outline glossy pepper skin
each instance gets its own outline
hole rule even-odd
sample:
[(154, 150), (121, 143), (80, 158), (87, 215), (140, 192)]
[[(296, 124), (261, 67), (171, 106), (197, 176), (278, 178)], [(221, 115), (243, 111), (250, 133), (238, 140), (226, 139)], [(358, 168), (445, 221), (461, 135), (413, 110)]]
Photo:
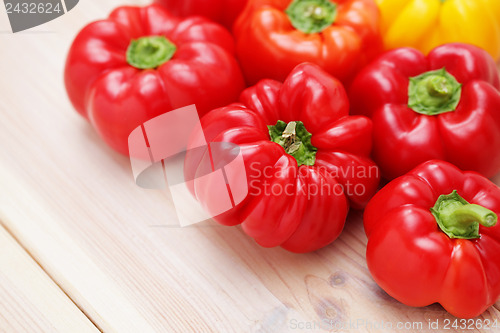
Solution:
[(391, 49), (402, 47), (412, 47), (420, 50), (425, 53), (442, 44), (458, 42), (472, 44), (487, 50), (494, 59), (500, 59), (500, 2), (496, 0), (399, 0), (377, 0), (382, 16), (382, 31), (386, 48)]
[[(391, 182), (374, 196), (366, 208), (364, 215), (364, 227), (368, 237), (367, 256), (368, 267), (375, 281), (390, 295), (406, 305), (419, 307), (438, 302), (452, 315), (462, 318), (472, 318), (479, 315), (496, 302), (500, 295), (500, 261), (498, 255), (500, 248), (500, 225), (496, 222), (500, 211), (500, 188), (482, 176), (474, 172), (463, 172), (447, 162), (434, 160), (426, 162), (405, 175)], [(443, 194), (450, 206), (436, 206)], [(448, 221), (447, 227), (442, 229), (435, 216), (439, 216), (439, 221)], [(460, 202), (456, 201), (457, 193), (464, 201)], [(444, 230), (456, 238), (451, 238)]]
[(234, 56), (234, 42), (229, 32), (221, 26), (200, 17), (177, 19), (157, 4), (145, 7), (120, 7), (114, 10), (107, 19), (89, 24), (77, 35), (68, 54), (65, 70), (65, 81), (67, 93), (76, 110), (88, 120), (107, 144), (120, 153), (128, 155), (128, 134), (148, 120), (179, 107), (195, 104), (200, 114), (235, 101), (244, 87), (243, 77)]
[[(249, 0), (248, 5), (234, 25), (234, 34), (237, 46), (237, 54), (248, 84), (254, 84), (261, 79), (267, 78), (283, 81), (294, 67), (303, 62), (315, 63), (343, 82), (347, 82), (356, 71), (381, 52), (382, 42), (379, 27), (379, 11), (373, 0), (339, 0), (335, 1), (323, 0)], [(327, 18), (314, 20), (315, 11)]]
[[(240, 103), (211, 111), (200, 120), (207, 142), (223, 142), (235, 144), (240, 147), (245, 166), (246, 182), (243, 186), (248, 186), (248, 193), (242, 202), (227, 212), (215, 217), (216, 222), (229, 226), (241, 224), (244, 231), (262, 246), (271, 247), (281, 246), (287, 250), (298, 253), (314, 251), (333, 242), (342, 231), (350, 204), (353, 208), (362, 208), (376, 191), (379, 183), (379, 168), (368, 158), (371, 148), (371, 121), (363, 116), (348, 116), (349, 104), (346, 93), (341, 83), (315, 65), (306, 63), (296, 67), (283, 84), (272, 80), (263, 80), (242, 93)], [(185, 176), (195, 180), (190, 190), (209, 213), (214, 211), (220, 197), (214, 190), (214, 184), (193, 176), (199, 174), (201, 155), (187, 155), (185, 162)], [(281, 137), (292, 122), (302, 122), (297, 125), (298, 154), (292, 156), (291, 147)], [(282, 121), (280, 130), (278, 130), (278, 121)]]
[(374, 129), (374, 159), (381, 168), (383, 177), (390, 179), (402, 175), (421, 163), (431, 159), (437, 159), (449, 161), (462, 169), (476, 171), (488, 177), (492, 176), (500, 170), (500, 83), (497, 69), (494, 61), (486, 52), (474, 46), (466, 44), (446, 44), (435, 49), (426, 57), (419, 51), (409, 48), (403, 48), (389, 51), (375, 60), (358, 74), (349, 90), (353, 114), (362, 114), (372, 118)]
[(168, 11), (177, 16), (182, 17), (198, 15), (206, 17), (214, 21), (222, 24), (229, 29), (231, 29), (235, 20), (242, 11), (248, 0), (155, 0), (155, 2), (164, 6)]

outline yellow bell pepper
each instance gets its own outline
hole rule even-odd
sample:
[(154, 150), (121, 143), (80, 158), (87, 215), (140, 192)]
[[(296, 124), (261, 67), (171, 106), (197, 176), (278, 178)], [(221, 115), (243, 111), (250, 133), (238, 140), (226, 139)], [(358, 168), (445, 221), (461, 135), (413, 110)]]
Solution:
[(386, 48), (390, 49), (407, 46), (414, 47), (426, 53), (435, 47), (445, 43), (460, 42), (474, 44), (486, 50), (496, 59), (500, 59), (500, 0), (377, 0), (382, 16), (382, 30)]

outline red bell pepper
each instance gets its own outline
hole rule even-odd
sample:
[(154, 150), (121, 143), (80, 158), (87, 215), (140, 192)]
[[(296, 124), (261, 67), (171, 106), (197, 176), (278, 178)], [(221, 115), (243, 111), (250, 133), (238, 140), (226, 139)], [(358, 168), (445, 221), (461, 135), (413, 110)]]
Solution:
[(71, 46), (65, 67), (65, 80), (67, 92), (76, 110), (91, 122), (103, 140), (120, 153), (128, 155), (128, 135), (137, 127), (149, 120), (170, 110), (195, 103), (200, 114), (235, 101), (244, 87), (243, 77), (234, 56), (234, 43), (230, 34), (225, 28), (200, 17), (178, 19), (172, 16), (157, 4), (145, 7), (121, 7), (114, 10), (107, 19), (91, 23), (80, 32)]
[(368, 240), (366, 257), (369, 270), (380, 287), (397, 300), (407, 305), (419, 307), (438, 302), (452, 315), (462, 318), (472, 318), (478, 316), (497, 301), (500, 295), (500, 261), (497, 256), (500, 251), (500, 225), (496, 223), (500, 208), (500, 188), (476, 172), (463, 172), (447, 162), (434, 160), (422, 164), (409, 173), (391, 182), (373, 197), (364, 214), (364, 225)]
[(203, 0), (155, 0), (155, 2), (164, 6), (171, 13), (180, 17), (198, 15), (206, 17), (225, 26), (229, 29), (231, 29), (235, 20), (242, 11), (248, 0), (209, 0), (211, 1)]
[[(239, 146), (244, 160), (246, 176), (247, 196), (231, 210), (215, 217), (215, 221), (228, 226), (241, 224), (244, 231), (264, 247), (281, 246), (289, 251), (302, 253), (316, 250), (329, 244), (339, 236), (343, 228), (350, 203), (353, 208), (362, 208), (376, 191), (379, 183), (378, 167), (368, 157), (371, 150), (371, 122), (366, 116), (348, 116), (349, 104), (345, 90), (340, 82), (315, 65), (306, 63), (297, 66), (283, 84), (272, 80), (264, 80), (243, 92), (240, 99), (241, 103), (214, 110), (201, 119), (203, 133), (198, 133), (195, 138), (203, 135), (207, 143), (224, 142)], [(190, 189), (205, 209), (214, 216), (221, 197), (215, 190), (214, 184), (203, 177), (194, 177), (203, 172), (200, 153), (187, 154), (185, 162), (185, 174), (187, 179), (195, 179)]]
[(237, 54), (242, 66), (248, 84), (253, 84), (264, 77), (283, 81), (294, 67), (303, 62), (315, 63), (342, 81), (347, 82), (353, 74), (382, 51), (382, 41), (379, 30), (379, 12), (374, 0), (249, 0), (249, 3), (234, 25), (234, 33), (237, 43)]
[(496, 64), (489, 54), (475, 46), (463, 44), (446, 44), (435, 49), (426, 57), (419, 51), (407, 47), (390, 51), (381, 56), (361, 71), (354, 81), (350, 89), (350, 96), (353, 113), (370, 116), (374, 124), (374, 159), (380, 166), (384, 177), (392, 179), (403, 174), (419, 164), (431, 159), (446, 160), (465, 170), (477, 171), (489, 177), (500, 171), (500, 103), (500, 82)]

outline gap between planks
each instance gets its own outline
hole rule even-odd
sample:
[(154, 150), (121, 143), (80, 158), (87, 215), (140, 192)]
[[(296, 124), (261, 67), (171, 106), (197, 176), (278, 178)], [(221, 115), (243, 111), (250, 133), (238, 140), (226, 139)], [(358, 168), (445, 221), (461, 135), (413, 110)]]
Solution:
[(16, 243), (31, 259), (45, 274), (57, 287), (71, 302), (94, 326), (98, 331), (104, 333), (104, 331), (92, 318), (71, 296), (61, 285), (43, 266), (37, 259), (28, 249), (12, 231), (8, 226), (7, 223), (4, 223), (4, 218), (0, 218), (0, 228), (4, 229), (5, 231)]

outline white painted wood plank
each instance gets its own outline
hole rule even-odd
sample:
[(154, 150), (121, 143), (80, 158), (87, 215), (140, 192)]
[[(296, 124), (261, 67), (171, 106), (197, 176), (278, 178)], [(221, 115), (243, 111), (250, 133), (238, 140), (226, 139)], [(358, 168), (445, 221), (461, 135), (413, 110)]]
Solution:
[(8, 233), (4, 228), (0, 226), (0, 332), (100, 332), (91, 322), (29, 255)]

